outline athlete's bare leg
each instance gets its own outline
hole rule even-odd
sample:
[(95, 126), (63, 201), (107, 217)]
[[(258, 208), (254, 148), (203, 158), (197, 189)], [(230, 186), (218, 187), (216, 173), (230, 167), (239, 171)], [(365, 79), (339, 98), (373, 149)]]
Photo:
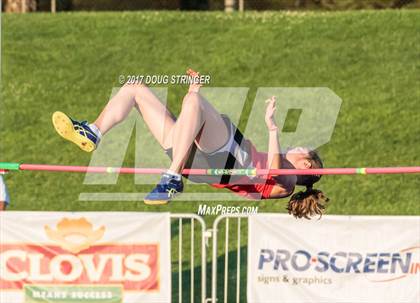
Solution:
[(188, 157), (191, 146), (196, 141), (198, 148), (206, 152), (212, 152), (223, 146), (228, 140), (229, 132), (221, 116), (214, 107), (199, 94), (199, 85), (191, 85), (189, 91), (183, 100), (182, 109), (178, 119), (176, 121), (170, 111), (166, 108), (149, 88), (142, 84), (138, 85), (124, 85), (120, 90), (108, 103), (102, 112), (94, 123), (98, 127), (102, 134), (108, 132), (111, 128), (125, 119), (134, 106), (140, 112), (146, 124), (155, 138), (164, 149), (173, 148), (173, 160), (169, 170), (180, 174)]
[(203, 151), (209, 153), (215, 151), (224, 145), (228, 140), (229, 132), (221, 116), (213, 106), (208, 102), (197, 92), (190, 91), (184, 98), (181, 112), (171, 132), (172, 145), (173, 151), (173, 160), (169, 170), (180, 173), (183, 168), (192, 144), (196, 141), (198, 148)]
[(124, 120), (134, 107), (141, 113), (144, 120), (149, 129), (160, 145), (164, 148), (169, 148), (167, 137), (175, 122), (174, 116), (156, 96), (151, 89), (142, 84), (134, 85), (125, 84), (118, 92), (108, 103), (94, 123), (98, 127), (103, 135), (113, 127)]

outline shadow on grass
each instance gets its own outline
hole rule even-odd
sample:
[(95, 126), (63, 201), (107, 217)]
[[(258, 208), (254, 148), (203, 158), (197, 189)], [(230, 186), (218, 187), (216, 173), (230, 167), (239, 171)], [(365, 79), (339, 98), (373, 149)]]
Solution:
[[(195, 266), (193, 270), (194, 279), (191, 285), (191, 269), (189, 268), (182, 271), (181, 279), (182, 285), (182, 293), (179, 292), (179, 286), (180, 276), (178, 270), (178, 261), (172, 263), (172, 302), (176, 303), (185, 302), (201, 302), (201, 266)], [(220, 255), (217, 259), (217, 302), (237, 302), (237, 250), (228, 252), (227, 280), (225, 280), (225, 255)], [(240, 277), (239, 294), (240, 302), (246, 302), (246, 280), (247, 246), (240, 247)], [(207, 262), (206, 293), (206, 298), (211, 298), (212, 264), (211, 262)], [(183, 262), (183, 268), (187, 267), (190, 264), (187, 262)], [(192, 284), (193, 285), (193, 297), (191, 293)], [(227, 295), (225, 300), (225, 288), (227, 291)]]

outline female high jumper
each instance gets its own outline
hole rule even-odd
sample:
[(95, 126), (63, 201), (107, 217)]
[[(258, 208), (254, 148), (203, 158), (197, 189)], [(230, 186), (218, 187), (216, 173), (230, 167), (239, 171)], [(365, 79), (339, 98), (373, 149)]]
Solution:
[[(165, 204), (183, 191), (182, 170), (186, 168), (201, 168), (244, 169), (248, 168), (265, 169), (300, 169), (323, 168), (322, 162), (316, 151), (301, 147), (292, 149), (281, 155), (277, 126), (275, 122), (276, 100), (274, 96), (267, 101), (265, 121), (269, 134), (268, 153), (258, 152), (251, 141), (247, 140), (227, 116), (219, 113), (199, 92), (201, 84), (192, 83), (183, 101), (181, 112), (177, 118), (168, 110), (148, 87), (143, 84), (125, 84), (108, 103), (94, 123), (80, 122), (71, 118), (62, 112), (54, 112), (52, 119), (56, 131), (64, 138), (74, 143), (87, 152), (91, 152), (97, 148), (101, 138), (112, 128), (125, 119), (133, 108), (138, 110), (152, 134), (172, 161), (170, 166), (154, 189), (144, 199), (145, 204)], [(195, 183), (205, 183), (217, 188), (226, 188), (239, 195), (251, 199), (274, 199), (285, 198), (293, 193), (296, 185), (305, 186), (306, 190), (292, 195), (287, 207), (288, 212), (298, 218), (309, 218), (316, 215), (322, 215), (328, 200), (321, 191), (313, 188), (313, 184), (320, 180), (321, 175), (276, 175), (271, 174), (263, 176), (209, 176), (183, 175)], [(193, 77), (199, 76), (196, 72), (189, 70), (188, 74)]]

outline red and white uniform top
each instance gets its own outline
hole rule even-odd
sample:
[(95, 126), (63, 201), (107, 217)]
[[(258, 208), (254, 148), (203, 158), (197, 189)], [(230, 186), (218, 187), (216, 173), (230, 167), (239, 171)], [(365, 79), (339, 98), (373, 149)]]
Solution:
[[(253, 178), (245, 176), (238, 181), (233, 183), (225, 184), (211, 184), (212, 187), (219, 188), (224, 188), (228, 189), (238, 195), (249, 199), (258, 200), (265, 199), (269, 199), (274, 186), (277, 184), (276, 180), (270, 175), (265, 175), (263, 176), (258, 176)], [(268, 154), (264, 152), (257, 151), (254, 145), (250, 143), (251, 147), (250, 150), (252, 167), (259, 169), (267, 169)]]

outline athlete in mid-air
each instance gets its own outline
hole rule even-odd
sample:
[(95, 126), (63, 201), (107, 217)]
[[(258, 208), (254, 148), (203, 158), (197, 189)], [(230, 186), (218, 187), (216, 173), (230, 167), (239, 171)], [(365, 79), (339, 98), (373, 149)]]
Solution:
[[(74, 143), (88, 153), (96, 149), (102, 137), (111, 129), (126, 118), (134, 107), (138, 110), (152, 134), (172, 161), (170, 166), (154, 189), (144, 199), (145, 204), (164, 204), (183, 191), (182, 169), (187, 168), (203, 168), (244, 169), (248, 168), (265, 169), (295, 168), (300, 169), (322, 168), (322, 161), (315, 151), (300, 147), (292, 149), (281, 155), (277, 125), (274, 118), (276, 107), (276, 97), (270, 98), (267, 102), (265, 121), (269, 134), (268, 153), (258, 152), (251, 141), (247, 140), (227, 116), (219, 113), (199, 92), (201, 85), (193, 82), (183, 100), (181, 111), (177, 119), (145, 84), (125, 84), (108, 103), (93, 124), (75, 120), (61, 112), (54, 112), (52, 119), (56, 131), (64, 138)], [(307, 175), (303, 176), (270, 174), (263, 176), (209, 176), (183, 175), (193, 182), (205, 183), (217, 188), (226, 188), (237, 194), (250, 199), (279, 199), (292, 195), (287, 208), (288, 212), (298, 218), (309, 218), (323, 213), (328, 200), (321, 191), (313, 188), (313, 184), (320, 180), (321, 175)], [(305, 186), (306, 190), (293, 194), (296, 185)], [(189, 69), (188, 74), (196, 78), (199, 74)]]

